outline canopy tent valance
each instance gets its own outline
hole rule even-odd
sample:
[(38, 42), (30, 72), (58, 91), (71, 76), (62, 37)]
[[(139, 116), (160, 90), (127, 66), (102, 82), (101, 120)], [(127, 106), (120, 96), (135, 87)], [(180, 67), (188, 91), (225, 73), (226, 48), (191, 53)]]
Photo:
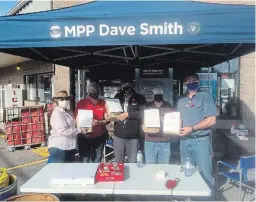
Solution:
[(65, 9), (15, 16), (0, 17), (1, 30), (0, 35), (0, 51), (34, 59), (75, 67), (90, 67), (112, 63), (124, 65), (143, 66), (166, 63), (171, 63), (187, 65), (188, 63), (198, 66), (213, 65), (245, 54), (254, 51), (255, 35), (255, 6), (211, 4), (188, 1), (97, 1)]

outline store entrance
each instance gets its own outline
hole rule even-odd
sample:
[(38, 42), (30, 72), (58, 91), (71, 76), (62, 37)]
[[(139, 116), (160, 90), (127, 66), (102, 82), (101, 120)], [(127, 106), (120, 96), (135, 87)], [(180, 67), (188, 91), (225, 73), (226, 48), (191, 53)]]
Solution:
[(166, 67), (142, 68), (124, 67), (120, 66), (114, 67), (107, 67), (99, 67), (84, 69), (79, 69), (75, 71), (75, 99), (76, 103), (83, 98), (87, 97), (86, 89), (87, 85), (92, 81), (97, 82), (100, 86), (100, 95), (102, 99), (109, 98), (113, 98), (121, 89), (121, 83), (126, 81), (132, 82), (137, 93), (143, 94), (148, 102), (152, 101), (153, 97), (152, 92), (152, 88), (159, 87), (164, 89), (164, 100), (173, 105), (175, 105), (176, 101), (179, 96), (183, 94), (183, 82), (184, 77), (188, 74), (199, 72), (200, 68), (181, 68), (177, 67), (171, 68)]

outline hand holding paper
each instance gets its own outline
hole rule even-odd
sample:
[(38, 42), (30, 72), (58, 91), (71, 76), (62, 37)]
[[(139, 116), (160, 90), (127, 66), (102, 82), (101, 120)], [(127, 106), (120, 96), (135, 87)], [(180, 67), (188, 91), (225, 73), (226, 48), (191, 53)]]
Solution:
[(185, 127), (181, 129), (181, 130), (180, 136), (185, 136), (190, 134), (191, 132), (192, 134), (192, 127)]
[(81, 133), (84, 134), (88, 133), (89, 128), (81, 128)]
[(121, 114), (117, 117), (118, 120), (123, 121), (127, 119), (128, 118), (128, 114), (129, 113), (125, 112)]
[(121, 105), (119, 99), (106, 99), (106, 104), (107, 116), (107, 120), (116, 121), (118, 120), (118, 116), (122, 113), (123, 113), (123, 110)]

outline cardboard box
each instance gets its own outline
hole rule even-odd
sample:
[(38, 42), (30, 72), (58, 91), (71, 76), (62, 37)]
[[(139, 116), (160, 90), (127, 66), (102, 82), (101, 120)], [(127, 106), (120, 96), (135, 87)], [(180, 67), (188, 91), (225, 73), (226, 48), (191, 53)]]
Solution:
[(179, 135), (181, 131), (181, 127), (182, 123), (180, 112), (169, 112), (171, 113), (166, 113), (164, 117), (163, 130), (165, 135)]
[(124, 175), (124, 171), (125, 167), (123, 163), (100, 163), (97, 170), (96, 177), (96, 182), (108, 182), (123, 181), (125, 180)]
[(144, 123), (142, 127), (144, 133), (148, 133), (152, 134), (159, 133), (160, 131), (160, 118), (159, 109), (146, 109), (148, 110), (144, 110)]
[(144, 132), (144, 133), (155, 134), (160, 132), (160, 128), (148, 128), (143, 125), (145, 124), (143, 124), (142, 128)]
[(117, 121), (117, 117), (124, 112), (123, 111), (123, 110), (120, 103), (119, 99), (106, 99), (106, 108), (108, 115), (108, 120), (111, 121)]

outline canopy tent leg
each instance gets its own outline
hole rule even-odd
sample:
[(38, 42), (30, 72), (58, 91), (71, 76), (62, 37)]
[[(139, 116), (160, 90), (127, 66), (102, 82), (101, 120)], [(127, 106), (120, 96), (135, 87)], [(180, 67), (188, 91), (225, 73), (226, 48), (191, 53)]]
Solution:
[(70, 108), (73, 112), (75, 109), (75, 103), (76, 105), (75, 100), (76, 96), (75, 94), (76, 90), (75, 79), (75, 69), (70, 67), (69, 66), (70, 78), (70, 90), (69, 88), (71, 98), (70, 107)]

